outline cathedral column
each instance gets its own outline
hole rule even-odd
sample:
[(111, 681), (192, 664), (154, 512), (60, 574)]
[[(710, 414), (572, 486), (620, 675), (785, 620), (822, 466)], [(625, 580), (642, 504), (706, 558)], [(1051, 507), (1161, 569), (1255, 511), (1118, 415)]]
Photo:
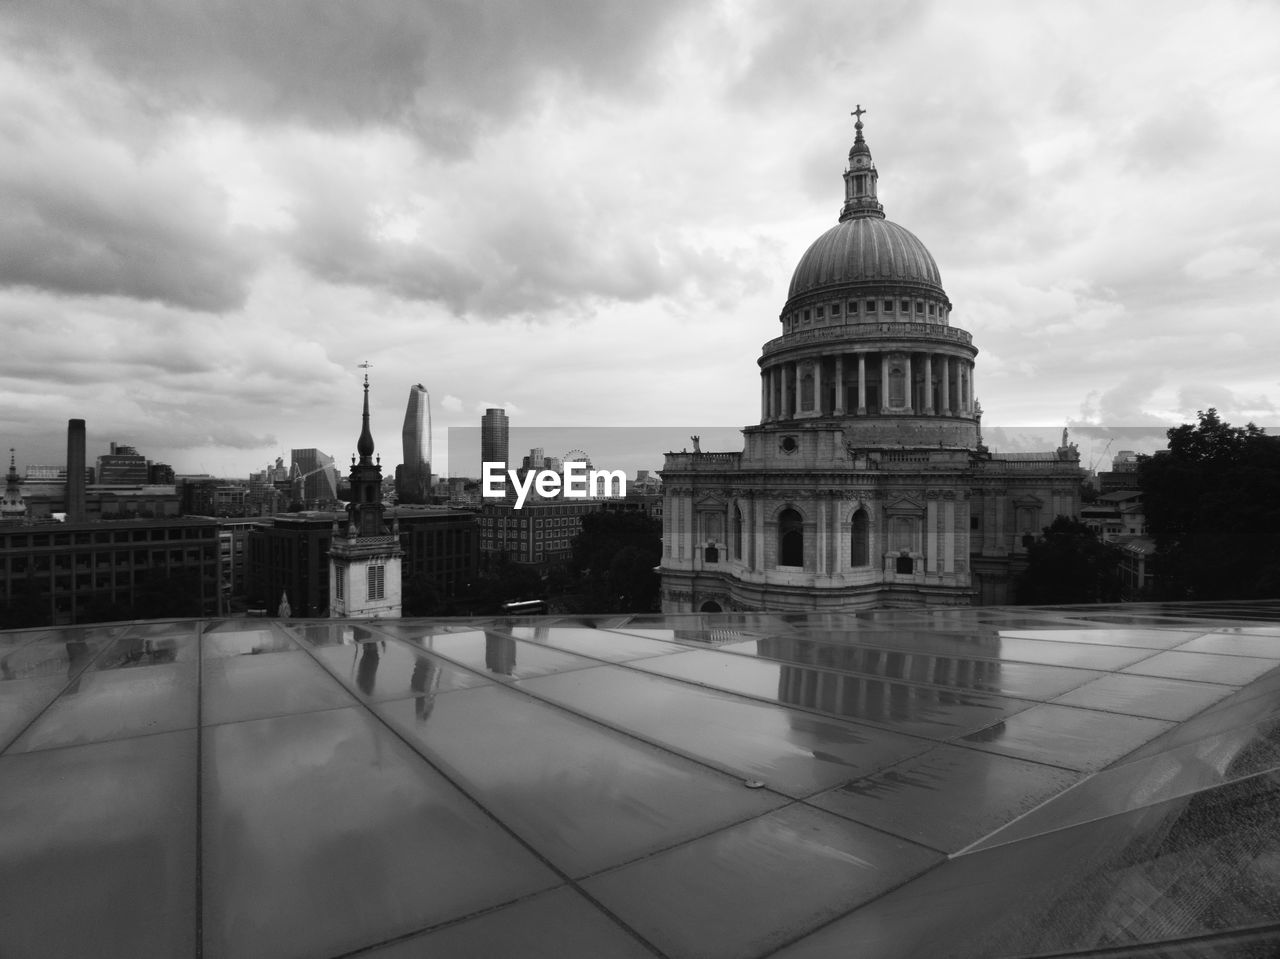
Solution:
[(793, 410), (792, 414), (793, 418), (799, 415), (802, 409), (801, 396), (801, 370), (799, 362), (795, 361), (791, 365), (793, 373)]
[(944, 415), (950, 416), (952, 412), (952, 408), (950, 394), (950, 379), (951, 357), (943, 355), (942, 360), (942, 379), (941, 383), (942, 399), (942, 411)]
[(912, 354), (908, 351), (905, 355), (905, 388), (906, 413), (914, 413), (914, 387)]
[(820, 576), (827, 573), (827, 565), (826, 561), (828, 541), (827, 516), (828, 502), (824, 499), (815, 500), (815, 572)]
[(926, 510), (925, 565), (926, 573), (938, 573), (938, 500), (934, 498), (927, 499)]
[(756, 570), (762, 570), (769, 564), (765, 562), (764, 541), (764, 500), (754, 496), (751, 500), (751, 540), (755, 552), (751, 558), (751, 569)]
[(814, 415), (821, 415), (823, 412), (823, 403), (822, 372), (823, 362), (821, 356), (814, 361)]
[(843, 415), (845, 411), (845, 391), (843, 365), (843, 353), (838, 353), (835, 358), (835, 403), (833, 411), (834, 415)]
[(761, 420), (766, 422), (769, 418), (769, 398), (768, 394), (769, 378), (769, 374), (768, 370), (761, 370)]
[(889, 406), (888, 379), (889, 368), (887, 352), (880, 352), (880, 363), (881, 367), (880, 376), (880, 398), (881, 412), (886, 412)]
[(842, 521), (843, 501), (839, 496), (833, 493), (830, 499), (831, 504), (830, 523), (832, 548), (830, 572), (834, 574), (841, 572), (849, 566), (849, 547), (845, 539), (845, 525)]
[(925, 353), (924, 358), (925, 363), (924, 370), (924, 413), (931, 414), (935, 412), (933, 400), (933, 367), (932, 363), (933, 357), (933, 353)]
[(857, 399), (856, 410), (858, 415), (866, 415), (866, 408), (865, 404), (866, 400), (865, 393), (866, 371), (865, 364), (866, 354), (863, 350), (857, 353), (858, 360), (857, 389)]
[(956, 512), (954, 500), (948, 499), (943, 502), (943, 555), (942, 572), (949, 574), (955, 572)]

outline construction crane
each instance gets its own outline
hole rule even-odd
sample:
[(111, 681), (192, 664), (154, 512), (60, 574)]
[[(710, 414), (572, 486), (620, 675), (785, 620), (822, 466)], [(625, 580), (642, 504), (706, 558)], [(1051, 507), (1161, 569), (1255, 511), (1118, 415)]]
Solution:
[(1101, 452), (1094, 459), (1089, 468), (1091, 472), (1095, 471), (1098, 463), (1109, 449), (1114, 441), (1114, 438), (1110, 438)]
[(312, 476), (330, 470), (337, 472), (336, 463), (324, 464), (304, 473), (298, 464), (294, 463), (292, 467), (292, 473), (290, 477), (291, 489), (296, 499), (303, 502), (320, 502), (320, 500), (307, 500), (305, 496), (306, 490), (306, 480)]

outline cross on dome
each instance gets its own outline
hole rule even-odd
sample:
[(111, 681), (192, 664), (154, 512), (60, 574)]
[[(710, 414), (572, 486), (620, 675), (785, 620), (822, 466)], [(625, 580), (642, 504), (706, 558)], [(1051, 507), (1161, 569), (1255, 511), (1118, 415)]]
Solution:
[(862, 131), (864, 125), (860, 117), (867, 112), (860, 104), (857, 104), (856, 109), (849, 114), (855, 116), (855, 144), (863, 142)]

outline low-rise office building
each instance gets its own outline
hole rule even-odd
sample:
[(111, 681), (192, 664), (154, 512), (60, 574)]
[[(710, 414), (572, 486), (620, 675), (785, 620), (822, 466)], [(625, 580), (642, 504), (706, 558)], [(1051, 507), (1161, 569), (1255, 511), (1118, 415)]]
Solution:
[[(217, 524), (210, 519), (177, 517), (76, 523), (40, 523), (0, 528), (0, 600), (8, 609), (28, 604), (48, 613), (47, 622), (58, 625), (95, 621), (104, 611), (127, 612), (168, 581), (180, 582), (191, 603), (190, 615), (215, 615), (219, 612)], [(141, 616), (155, 615), (147, 610), (139, 610)]]

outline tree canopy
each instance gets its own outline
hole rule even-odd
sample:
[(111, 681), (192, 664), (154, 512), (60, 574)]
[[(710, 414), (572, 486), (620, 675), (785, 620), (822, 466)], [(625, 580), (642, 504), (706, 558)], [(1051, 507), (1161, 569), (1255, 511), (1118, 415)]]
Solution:
[(656, 608), (659, 592), (659, 576), (653, 571), (662, 559), (662, 528), (660, 522), (641, 513), (603, 510), (584, 515), (580, 531), (573, 541), (572, 569), (580, 578), (580, 594), (584, 612), (647, 612)]
[(1116, 547), (1099, 540), (1094, 531), (1077, 520), (1060, 515), (1028, 549), (1028, 566), (1016, 585), (1018, 602), (1024, 604), (1061, 604), (1111, 602), (1120, 599), (1120, 554)]
[(1255, 599), (1280, 597), (1280, 440), (1251, 423), (1243, 427), (1230, 427), (1213, 408), (1198, 413), (1198, 424), (1184, 424), (1168, 430), (1169, 450), (1141, 460), (1138, 475), (1148, 527), (1157, 545), (1156, 585), (1161, 599)]
[(515, 562), (504, 554), (498, 556), (481, 572), (468, 596), (459, 598), (458, 605), (469, 607), (472, 612), (499, 613), (504, 603), (545, 598), (546, 590), (541, 577), (535, 569)]

